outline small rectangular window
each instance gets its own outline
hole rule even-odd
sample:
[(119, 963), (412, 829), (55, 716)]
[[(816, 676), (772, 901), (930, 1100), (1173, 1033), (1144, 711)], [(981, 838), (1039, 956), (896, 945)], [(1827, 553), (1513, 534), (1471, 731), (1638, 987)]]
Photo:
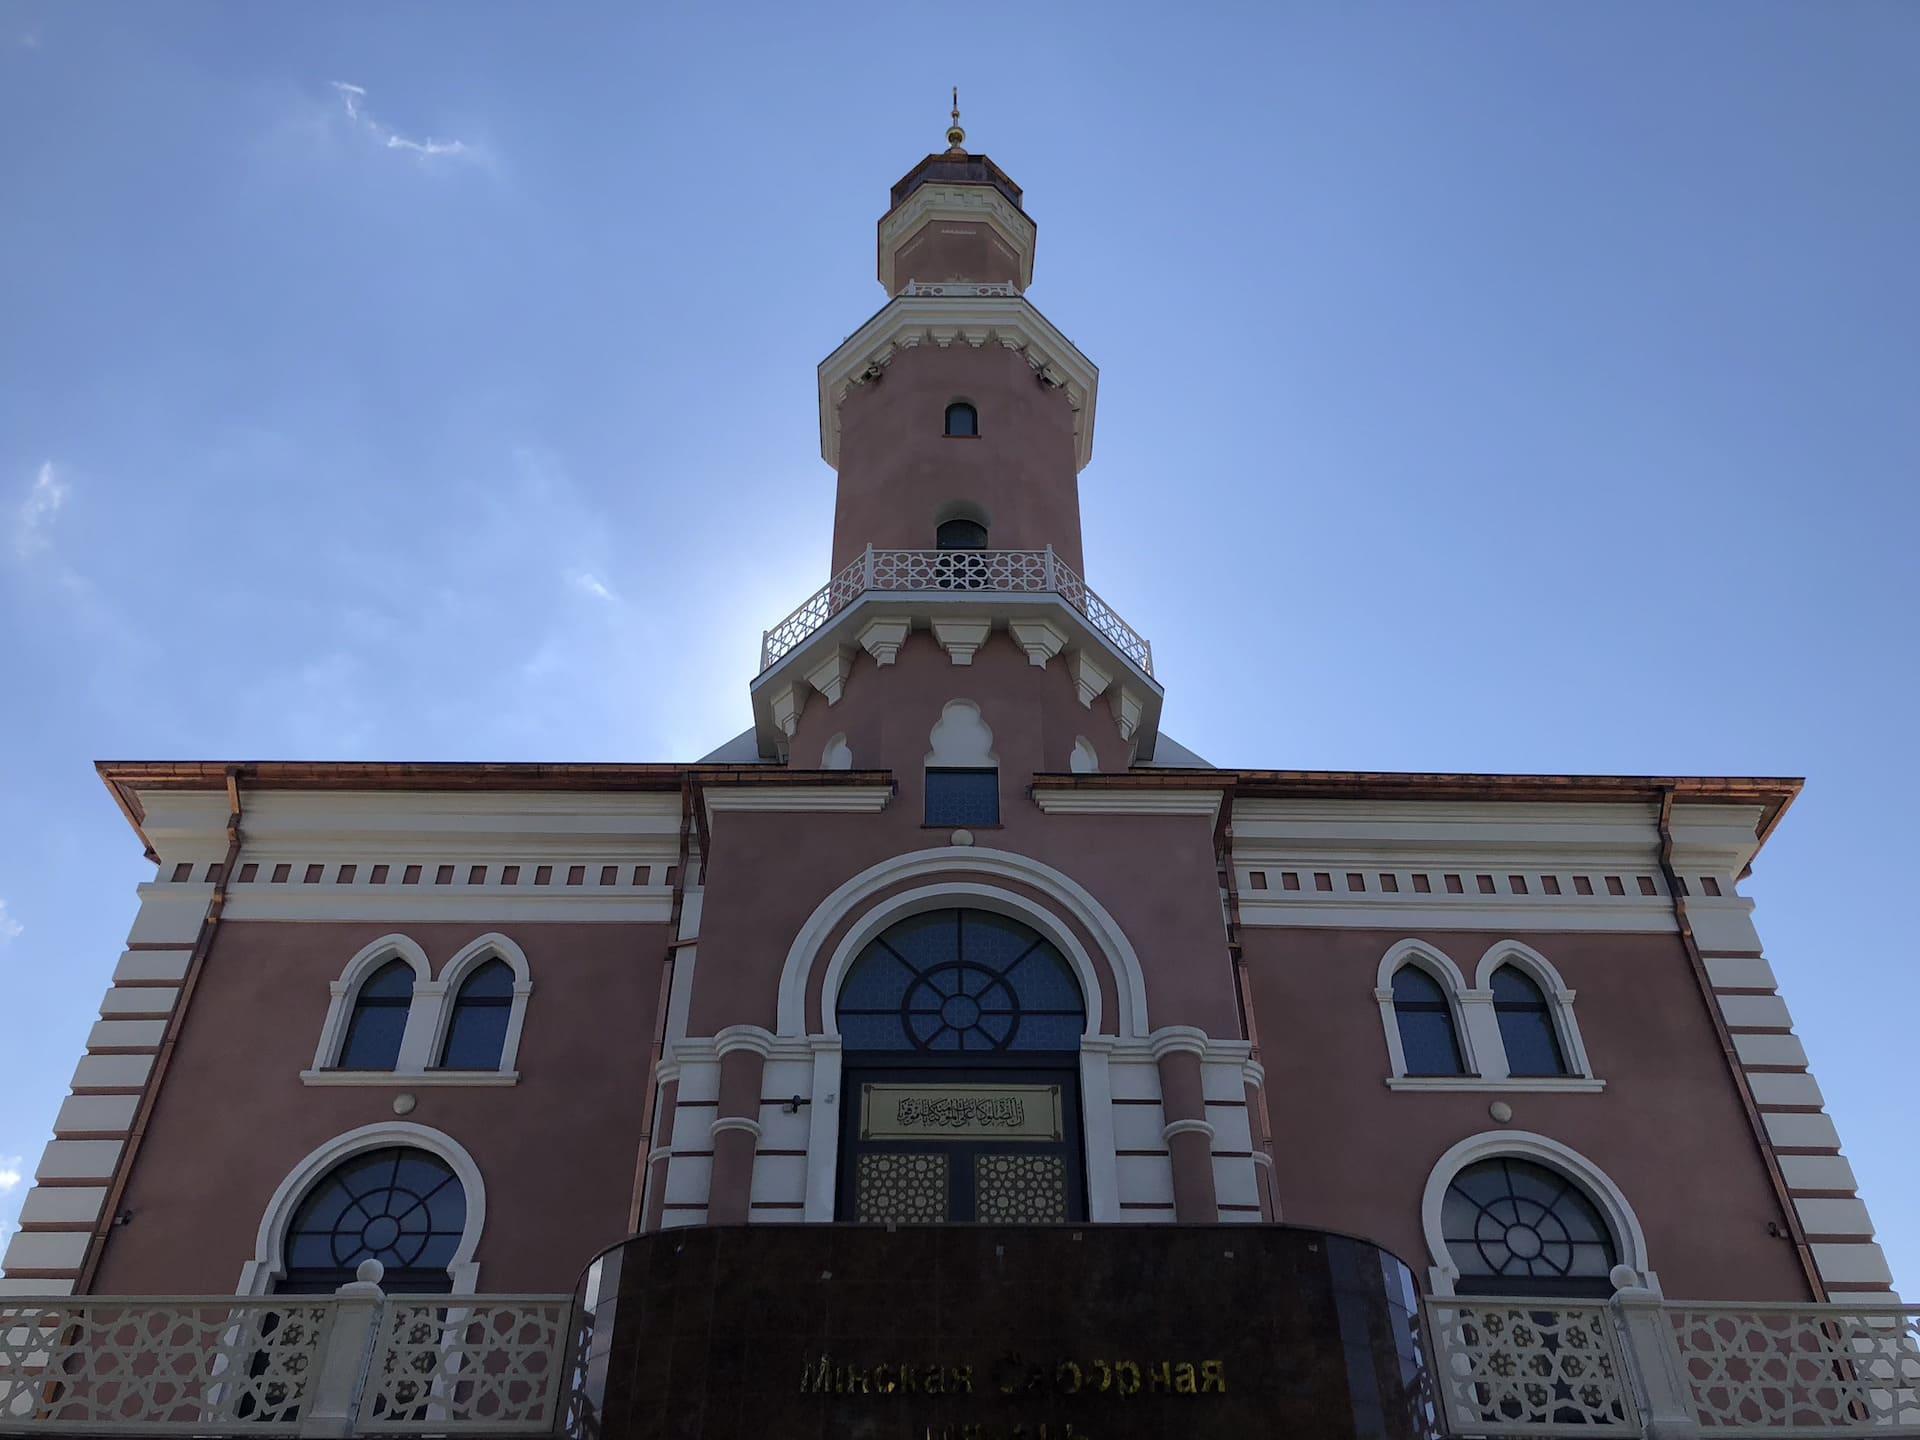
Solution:
[(930, 826), (991, 826), (999, 824), (998, 772), (996, 768), (930, 768), (926, 772), (926, 796), (925, 823)]

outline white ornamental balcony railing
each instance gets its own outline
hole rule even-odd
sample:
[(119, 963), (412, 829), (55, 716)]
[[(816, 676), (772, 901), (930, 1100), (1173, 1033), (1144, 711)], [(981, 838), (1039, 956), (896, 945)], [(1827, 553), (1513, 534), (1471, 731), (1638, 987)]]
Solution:
[(325, 1296), (253, 1298), (0, 1298), (0, 1434), (167, 1435), (262, 1434), (353, 1436), (545, 1434), (555, 1426), (566, 1387), (573, 1304), (571, 1296), (388, 1296), (368, 1282)]
[(1147, 675), (1152, 675), (1151, 644), (1129, 625), (1049, 546), (1045, 550), (867, 550), (776, 626), (763, 633), (761, 672), (785, 657), (859, 596), (870, 592), (1004, 594), (1056, 593)]
[(1430, 1298), (1423, 1302), (1433, 1375), (1448, 1436), (1644, 1436), (1651, 1440), (1691, 1440), (1696, 1437), (1920, 1436), (1920, 1307), (1668, 1302), (1652, 1291), (1628, 1286), (1606, 1301), (1567, 1301), (1548, 1298)]

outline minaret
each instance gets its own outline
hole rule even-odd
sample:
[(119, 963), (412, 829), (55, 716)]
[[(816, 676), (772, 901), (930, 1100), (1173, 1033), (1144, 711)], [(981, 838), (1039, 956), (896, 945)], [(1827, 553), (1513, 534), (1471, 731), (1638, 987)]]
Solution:
[[(1037, 233), (1017, 184), (987, 156), (967, 151), (956, 92), (946, 149), (927, 156), (895, 184), (877, 231), (877, 269), (888, 302), (819, 365), (821, 455), (838, 473), (830, 580), (822, 590), (765, 635), (761, 673), (752, 686), (759, 750), (768, 759), (785, 759), (808, 706), (838, 707), (859, 662), (885, 671), (912, 634), (927, 633), (964, 667), (992, 634), (1008, 636), (1034, 667), (1070, 676), (1080, 706), (1110, 708), (1120, 738), (1103, 753), (1148, 759), (1153, 752), (1161, 698), (1146, 642), (1085, 587), (1077, 476), (1091, 458), (1098, 370), (1028, 299)], [(806, 769), (825, 761), (796, 753), (791, 763)]]
[[(941, 525), (957, 518), (981, 525), (993, 549), (1043, 549), (1048, 545), (1077, 570), (1082, 563), (1077, 474), (1090, 458), (1095, 368), (1022, 297), (1032, 281), (1036, 228), (1022, 207), (1022, 189), (989, 158), (966, 151), (956, 95), (946, 151), (928, 155), (896, 184), (878, 230), (878, 279), (892, 302), (821, 365), (823, 455), (839, 472), (833, 555), (836, 570), (871, 545), (877, 548), (933, 548)], [(947, 424), (949, 406), (972, 406), (973, 423)]]

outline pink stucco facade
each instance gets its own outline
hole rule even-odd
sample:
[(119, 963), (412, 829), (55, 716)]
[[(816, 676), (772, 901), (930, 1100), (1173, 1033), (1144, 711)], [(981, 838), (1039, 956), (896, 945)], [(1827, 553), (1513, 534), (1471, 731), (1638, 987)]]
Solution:
[[(933, 550), (942, 519), (980, 520), (991, 550), (1050, 555), (991, 573), (1023, 580), (880, 582), (825, 596), (752, 680), (754, 730), (702, 761), (648, 765), (104, 764), (101, 772), (156, 867), (6, 1264), (9, 1287), (130, 1294), (256, 1292), (351, 1271), (353, 1249), (303, 1268), (291, 1254), (306, 1205), (359, 1156), (404, 1152), (465, 1187), (432, 1277), (460, 1289), (568, 1292), (592, 1255), (638, 1226), (985, 1219), (986, 1184), (901, 1196), (898, 1155), (959, 1167), (1016, 1150), (1038, 1181), (995, 1214), (1037, 1223), (1299, 1224), (1361, 1237), (1398, 1255), (1437, 1292), (1553, 1279), (1512, 1259), (1552, 1227), (1512, 1222), (1492, 1251), (1449, 1234), (1459, 1201), (1503, 1165), (1554, 1176), (1600, 1235), (1565, 1273), (1585, 1293), (1623, 1279), (1702, 1299), (1798, 1301), (1888, 1295), (1884, 1261), (1766, 961), (1742, 886), (1799, 782), (1769, 779), (1341, 774), (1216, 768), (1162, 735), (1150, 653), (1084, 588), (1078, 476), (1094, 433), (1091, 364), (1042, 346), (1051, 331), (1021, 294), (1022, 260), (986, 227), (903, 235), (895, 280), (981, 281), (980, 294), (891, 297), (856, 368), (822, 376), (823, 419), (839, 469), (830, 574), (874, 551)], [(913, 1102), (896, 1113), (1009, 1123), (1062, 1094), (1063, 1133), (914, 1137), (870, 1106), (888, 1084)], [(1020, 203), (1002, 171), (956, 149), (913, 172), (954, 189), (948, 205)], [(1403, 964), (1438, 986), (1461, 1063), (1432, 1069), (1409, 993), (1394, 989)], [(984, 782), (995, 803), (962, 822), (929, 814), (929, 787), (950, 771)], [(414, 973), (386, 1018), (367, 1019), (370, 976), (398, 958)], [(504, 968), (492, 1009), (461, 1010), (464, 978), (491, 956)], [(454, 1028), (469, 1021), (495, 1040), (461, 1067), (443, 1065)], [(392, 1024), (373, 1066), (347, 1063), (361, 1024)], [(1526, 1035), (1551, 1033), (1555, 1067), (1515, 1074)], [(952, 402), (977, 408), (977, 437), (942, 432)]]

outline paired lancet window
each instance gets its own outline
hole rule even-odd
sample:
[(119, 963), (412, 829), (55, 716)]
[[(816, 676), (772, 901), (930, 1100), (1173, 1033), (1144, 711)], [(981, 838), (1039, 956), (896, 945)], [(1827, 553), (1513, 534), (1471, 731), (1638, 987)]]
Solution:
[(1383, 960), (1376, 995), (1381, 1007), (1392, 1070), (1391, 1083), (1403, 1088), (1421, 1088), (1421, 1083), (1498, 1086), (1516, 1081), (1594, 1083), (1573, 1013), (1573, 992), (1564, 986), (1546, 958), (1515, 941), (1502, 942), (1486, 952), (1471, 988), (1456, 965), (1437, 949), (1411, 940), (1394, 946)]
[(512, 1078), (530, 982), (524, 955), (514, 943), (499, 934), (481, 937), (447, 962), (436, 980), (423, 950), (406, 936), (385, 936), (355, 956), (332, 989), (332, 1001), (313, 1066), (303, 1077), (310, 1083), (376, 1083), (385, 1076), (498, 1075)]

